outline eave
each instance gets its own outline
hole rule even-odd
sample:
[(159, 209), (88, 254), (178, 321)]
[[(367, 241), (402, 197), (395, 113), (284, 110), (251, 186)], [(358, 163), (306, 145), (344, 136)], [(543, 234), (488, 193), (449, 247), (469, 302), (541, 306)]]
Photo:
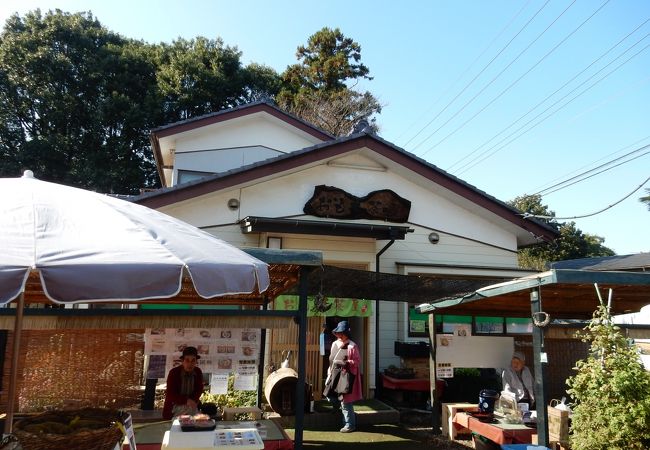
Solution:
[(415, 231), (407, 226), (381, 225), (343, 222), (339, 221), (323, 221), (296, 219), (270, 218), (266, 217), (248, 216), (239, 222), (243, 234), (264, 232), (319, 235), (371, 238), (377, 240), (404, 240), (407, 233)]

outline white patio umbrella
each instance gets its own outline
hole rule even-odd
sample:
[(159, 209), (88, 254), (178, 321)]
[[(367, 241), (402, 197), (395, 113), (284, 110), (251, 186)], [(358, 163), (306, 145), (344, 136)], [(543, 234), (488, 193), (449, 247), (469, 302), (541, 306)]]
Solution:
[(13, 417), (17, 364), (25, 289), (29, 273), (38, 272), (45, 295), (54, 303), (82, 303), (116, 301), (127, 302), (174, 297), (180, 292), (184, 273), (189, 275), (198, 295), (206, 298), (266, 291), (270, 282), (267, 264), (231, 245), (193, 226), (146, 207), (105, 195), (35, 179), (29, 170), (22, 178), (0, 178), (0, 305), (19, 299), (14, 330), (14, 350), (5, 430), (10, 431)]

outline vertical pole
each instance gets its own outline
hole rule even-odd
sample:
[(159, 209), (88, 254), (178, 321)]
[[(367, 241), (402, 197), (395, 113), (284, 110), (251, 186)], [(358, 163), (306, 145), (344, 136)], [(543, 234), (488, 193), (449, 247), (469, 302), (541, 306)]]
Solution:
[[(381, 388), (380, 370), (379, 365), (380, 344), (379, 340), (380, 334), (379, 330), (380, 320), (380, 299), (375, 299), (375, 331), (374, 335), (375, 343), (375, 356), (374, 360), (375, 380), (375, 398), (378, 398)], [(380, 256), (396, 241), (391, 239), (376, 255), (375, 267), (376, 277), (376, 284), (379, 284), (380, 270)]]
[(295, 423), (294, 446), (295, 450), (302, 450), (304, 421), (305, 399), (306, 375), (306, 345), (307, 323), (307, 309), (308, 279), (309, 269), (304, 266), (301, 268), (299, 284), (299, 305), (297, 318), (298, 320), (298, 378), (295, 396)]
[(437, 379), (436, 374), (436, 363), (437, 359), (436, 354), (436, 337), (435, 314), (431, 313), (428, 317), (430, 348), (430, 399), (432, 410), (432, 434), (437, 435), (441, 434), (441, 415), (440, 417), (441, 405), (438, 396), (436, 383)]
[[(259, 360), (258, 371), (257, 401), (258, 408), (262, 404), (264, 372), (265, 372), (265, 357), (266, 349), (267, 333), (267, 329), (263, 328), (261, 331)], [(262, 307), (264, 311), (268, 310), (268, 300), (265, 300)]]
[(16, 314), (13, 333), (13, 347), (9, 389), (7, 401), (7, 410), (4, 427), (4, 433), (9, 435), (12, 431), (15, 406), (16, 388), (18, 372), (18, 364), (23, 322), (24, 302), (24, 292), (21, 292), (16, 309)]
[[(546, 390), (546, 372), (547, 356), (544, 346), (544, 329), (534, 324), (532, 333), (533, 341), (534, 369), (534, 376), (535, 380), (534, 389), (536, 406), (537, 418), (538, 444), (544, 446), (548, 447), (549, 442), (548, 435), (548, 426)], [(538, 287), (531, 290), (530, 295), (532, 317), (536, 317), (537, 313), (542, 312), (541, 297), (541, 291)]]

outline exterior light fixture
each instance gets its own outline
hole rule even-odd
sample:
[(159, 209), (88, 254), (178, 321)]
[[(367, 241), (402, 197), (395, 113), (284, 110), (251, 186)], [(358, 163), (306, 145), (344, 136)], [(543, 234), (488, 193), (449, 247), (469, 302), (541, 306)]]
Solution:
[(438, 243), (440, 238), (438, 233), (432, 232), (428, 235), (429, 242), (432, 244), (436, 244)]
[(228, 200), (227, 205), (230, 210), (234, 210), (233, 211), (238, 209), (240, 205), (240, 201), (239, 200), (235, 198), (232, 198)]
[(268, 237), (267, 240), (267, 248), (280, 249), (282, 249), (282, 238), (280, 237)]

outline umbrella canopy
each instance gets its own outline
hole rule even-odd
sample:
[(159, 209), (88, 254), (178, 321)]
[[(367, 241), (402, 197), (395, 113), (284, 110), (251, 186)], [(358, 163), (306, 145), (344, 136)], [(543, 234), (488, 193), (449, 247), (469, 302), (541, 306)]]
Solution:
[(199, 229), (149, 208), (105, 195), (37, 180), (27, 171), (24, 177), (0, 179), (0, 249), (0, 304), (6, 304), (23, 292), (30, 272), (37, 270), (46, 296), (55, 303), (109, 301), (134, 301), (172, 297), (180, 292), (184, 270), (191, 277), (195, 290), (203, 298), (265, 291), (270, 283), (267, 264)]
[(199, 229), (146, 207), (105, 195), (37, 180), (29, 170), (23, 177), (0, 179), (0, 305), (18, 298), (5, 432), (11, 432), (25, 291), (30, 274), (38, 273), (44, 294), (55, 303), (68, 303), (121, 301), (125, 302), (174, 297), (181, 291), (184, 273), (190, 276), (195, 290), (201, 297), (208, 298), (265, 291), (270, 283), (267, 264)]

